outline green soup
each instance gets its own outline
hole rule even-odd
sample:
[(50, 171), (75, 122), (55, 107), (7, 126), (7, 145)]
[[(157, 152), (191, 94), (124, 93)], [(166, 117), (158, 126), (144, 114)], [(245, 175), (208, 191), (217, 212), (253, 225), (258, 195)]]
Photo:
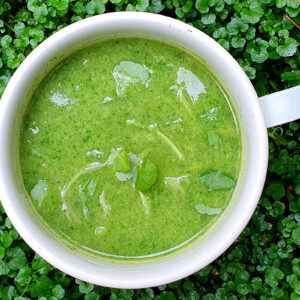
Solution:
[(196, 57), (184, 50), (165, 43), (137, 38), (119, 38), (107, 40), (76, 52), (53, 69), (36, 89), (23, 119), (20, 141), (20, 163), (24, 185), (37, 211), (47, 224), (64, 239), (79, 247), (102, 255), (125, 258), (154, 256), (167, 253), (183, 246), (199, 236), (212, 225), (225, 209), (230, 201), (239, 173), (241, 150), (241, 139), (238, 124), (225, 91), (206, 65)]

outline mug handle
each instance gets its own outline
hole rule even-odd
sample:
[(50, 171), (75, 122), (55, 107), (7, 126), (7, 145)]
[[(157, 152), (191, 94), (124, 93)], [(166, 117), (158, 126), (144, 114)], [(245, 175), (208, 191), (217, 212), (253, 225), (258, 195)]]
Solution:
[(259, 98), (259, 103), (263, 113), (267, 128), (277, 126), (282, 124), (300, 119), (300, 85), (281, 91), (270, 94)]

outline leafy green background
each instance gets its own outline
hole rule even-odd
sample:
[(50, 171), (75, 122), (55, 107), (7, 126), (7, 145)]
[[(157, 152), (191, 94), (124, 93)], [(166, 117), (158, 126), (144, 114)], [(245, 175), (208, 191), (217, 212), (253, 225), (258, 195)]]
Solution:
[[(105, 299), (188, 299), (192, 300), (231, 299), (300, 299), (300, 263), (299, 256), (300, 234), (300, 120), (286, 125), (269, 130), (270, 144), (270, 156), (268, 174), (264, 191), (257, 209), (249, 224), (237, 241), (217, 260), (202, 270), (189, 277), (174, 283), (154, 288), (139, 290), (118, 290), (94, 286), (72, 278), (55, 269), (34, 253), (22, 240), (14, 229), (1, 207), (0, 212), (0, 299), (14, 299), (18, 300), (31, 299), (84, 299), (88, 300)], [(287, 15), (300, 25), (300, 0), (115, 0), (16, 0), (6, 1), (0, 0), (0, 96), (13, 72), (29, 53), (48, 36), (69, 24), (96, 14), (114, 11), (135, 10), (159, 13), (183, 20), (204, 31), (216, 40), (236, 58), (252, 81), (259, 95), (262, 95), (300, 84), (299, 30), (284, 16)]]

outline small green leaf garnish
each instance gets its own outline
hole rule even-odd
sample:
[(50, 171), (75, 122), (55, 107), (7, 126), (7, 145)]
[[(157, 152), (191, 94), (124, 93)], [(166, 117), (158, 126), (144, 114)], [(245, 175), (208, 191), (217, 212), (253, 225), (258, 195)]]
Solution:
[(91, 180), (88, 185), (88, 192), (90, 196), (93, 196), (95, 192), (96, 186), (97, 185), (95, 181), (92, 179)]
[(203, 204), (199, 204), (195, 206), (195, 208), (197, 211), (197, 212), (201, 214), (214, 215), (220, 214), (222, 211), (222, 209), (220, 208), (212, 208), (207, 206)]
[(220, 139), (219, 137), (214, 131), (210, 130), (207, 134), (209, 145), (214, 146), (215, 149), (217, 149), (219, 145)]
[(42, 203), (47, 194), (47, 190), (48, 186), (46, 182), (47, 181), (42, 180), (38, 180), (38, 182), (33, 188), (31, 191), (31, 195), (35, 201), (37, 201), (39, 206), (41, 206)]
[(128, 158), (130, 162), (131, 168), (128, 172), (116, 172), (116, 176), (119, 181), (128, 181), (132, 179), (135, 175), (137, 168), (141, 160), (140, 159), (136, 154), (130, 152), (129, 154), (128, 152)]
[(123, 150), (119, 150), (117, 155), (114, 159), (113, 164), (113, 169), (118, 172), (127, 172), (131, 169), (130, 164), (128, 157), (127, 152)]
[(134, 179), (134, 184), (136, 189), (140, 191), (145, 191), (151, 188), (154, 183), (155, 183), (157, 176), (158, 171), (157, 166), (148, 159), (145, 159), (140, 166), (137, 173), (135, 178)]
[(224, 189), (228, 189), (234, 187), (235, 183), (235, 181), (231, 178), (227, 176), (222, 174), (221, 171), (218, 171), (214, 172), (208, 173), (200, 177), (201, 182), (207, 185), (211, 190)]

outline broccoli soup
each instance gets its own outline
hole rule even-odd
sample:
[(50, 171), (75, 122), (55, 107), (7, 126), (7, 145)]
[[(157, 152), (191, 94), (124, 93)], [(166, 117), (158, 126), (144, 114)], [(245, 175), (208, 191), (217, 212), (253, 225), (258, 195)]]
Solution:
[(24, 186), (38, 213), (50, 228), (74, 246), (102, 255), (124, 259), (162, 255), (184, 246), (204, 233), (224, 211), (229, 203), (239, 174), (241, 150), (241, 138), (238, 124), (229, 99), (220, 84), (206, 65), (196, 57), (184, 50), (162, 42), (136, 38), (119, 38), (104, 41), (76, 52), (56, 66), (44, 79), (34, 92), (22, 121), (20, 141), (20, 164)]

